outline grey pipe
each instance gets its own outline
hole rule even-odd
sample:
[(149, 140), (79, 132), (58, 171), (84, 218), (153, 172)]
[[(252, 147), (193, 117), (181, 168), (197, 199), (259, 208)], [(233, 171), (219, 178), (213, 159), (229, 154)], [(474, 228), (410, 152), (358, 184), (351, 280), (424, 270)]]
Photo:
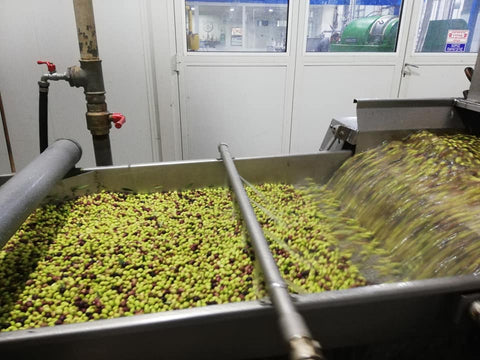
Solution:
[(237, 170), (228, 149), (228, 145), (221, 143), (218, 148), (222, 158), (243, 217), (250, 235), (255, 254), (260, 264), (265, 280), (270, 299), (279, 317), (279, 324), (284, 338), (290, 345), (292, 359), (298, 360), (303, 359), (322, 359), (319, 344), (313, 340), (309, 330), (303, 318), (297, 311), (294, 306), (286, 284), (283, 279), (272, 255), (270, 251), (268, 243), (258, 222)]
[(10, 238), (17, 230), (31, 213), (48, 194), (53, 187), (80, 159), (82, 152), (81, 147), (72, 140), (62, 139), (56, 141), (34, 160), (2, 186), (0, 188), (0, 250), (5, 245)]

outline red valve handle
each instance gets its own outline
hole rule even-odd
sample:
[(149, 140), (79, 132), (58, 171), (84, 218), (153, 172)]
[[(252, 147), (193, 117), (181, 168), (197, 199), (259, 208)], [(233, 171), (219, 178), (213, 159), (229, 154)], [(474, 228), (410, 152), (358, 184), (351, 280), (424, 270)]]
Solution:
[(117, 129), (120, 129), (125, 122), (126, 124), (126, 118), (123, 114), (119, 113), (112, 113), (110, 116), (111, 122), (112, 120), (114, 124)]
[(39, 60), (38, 59), (37, 64), (46, 64), (49, 72), (52, 73), (56, 72), (56, 67), (54, 63), (47, 61), (43, 61)]

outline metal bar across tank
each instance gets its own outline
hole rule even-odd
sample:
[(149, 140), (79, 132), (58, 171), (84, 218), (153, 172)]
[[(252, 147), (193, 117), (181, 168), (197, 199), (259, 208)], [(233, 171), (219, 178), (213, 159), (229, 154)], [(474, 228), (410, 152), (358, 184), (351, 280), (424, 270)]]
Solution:
[(287, 285), (283, 279), (272, 255), (267, 241), (255, 215), (254, 211), (231, 156), (227, 144), (222, 143), (218, 147), (232, 187), (252, 241), (252, 245), (264, 276), (270, 298), (279, 318), (280, 327), (285, 341), (289, 343), (292, 359), (296, 360), (305, 359), (322, 359), (320, 352), (320, 346), (313, 338), (303, 318), (295, 308), (289, 293)]

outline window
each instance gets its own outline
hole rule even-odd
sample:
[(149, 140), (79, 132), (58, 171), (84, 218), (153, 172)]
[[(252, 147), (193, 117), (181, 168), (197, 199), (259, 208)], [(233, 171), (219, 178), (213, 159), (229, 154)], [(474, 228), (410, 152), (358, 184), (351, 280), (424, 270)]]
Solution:
[(287, 39), (288, 0), (245, 0), (239, 1), (204, 0), (200, 1), (186, 1), (185, 9), (187, 46), (189, 52), (195, 51), (250, 52), (285, 52)]
[(401, 12), (401, 0), (310, 0), (306, 51), (311, 52), (395, 52)]
[(416, 42), (416, 52), (444, 52), (451, 53), (478, 52), (480, 42), (479, 20), (479, 12), (480, 2), (476, 0), (423, 0), (422, 19), (419, 26)]

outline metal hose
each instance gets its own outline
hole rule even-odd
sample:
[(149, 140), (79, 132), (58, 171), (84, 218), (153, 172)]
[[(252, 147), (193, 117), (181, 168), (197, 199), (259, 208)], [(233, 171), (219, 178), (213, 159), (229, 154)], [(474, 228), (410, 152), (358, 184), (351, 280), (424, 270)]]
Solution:
[(82, 151), (80, 146), (75, 141), (64, 139), (56, 141), (34, 160), (3, 185), (0, 189), (0, 249), (2, 248), (30, 214), (48, 194), (55, 184), (64, 177), (67, 172), (79, 161)]

